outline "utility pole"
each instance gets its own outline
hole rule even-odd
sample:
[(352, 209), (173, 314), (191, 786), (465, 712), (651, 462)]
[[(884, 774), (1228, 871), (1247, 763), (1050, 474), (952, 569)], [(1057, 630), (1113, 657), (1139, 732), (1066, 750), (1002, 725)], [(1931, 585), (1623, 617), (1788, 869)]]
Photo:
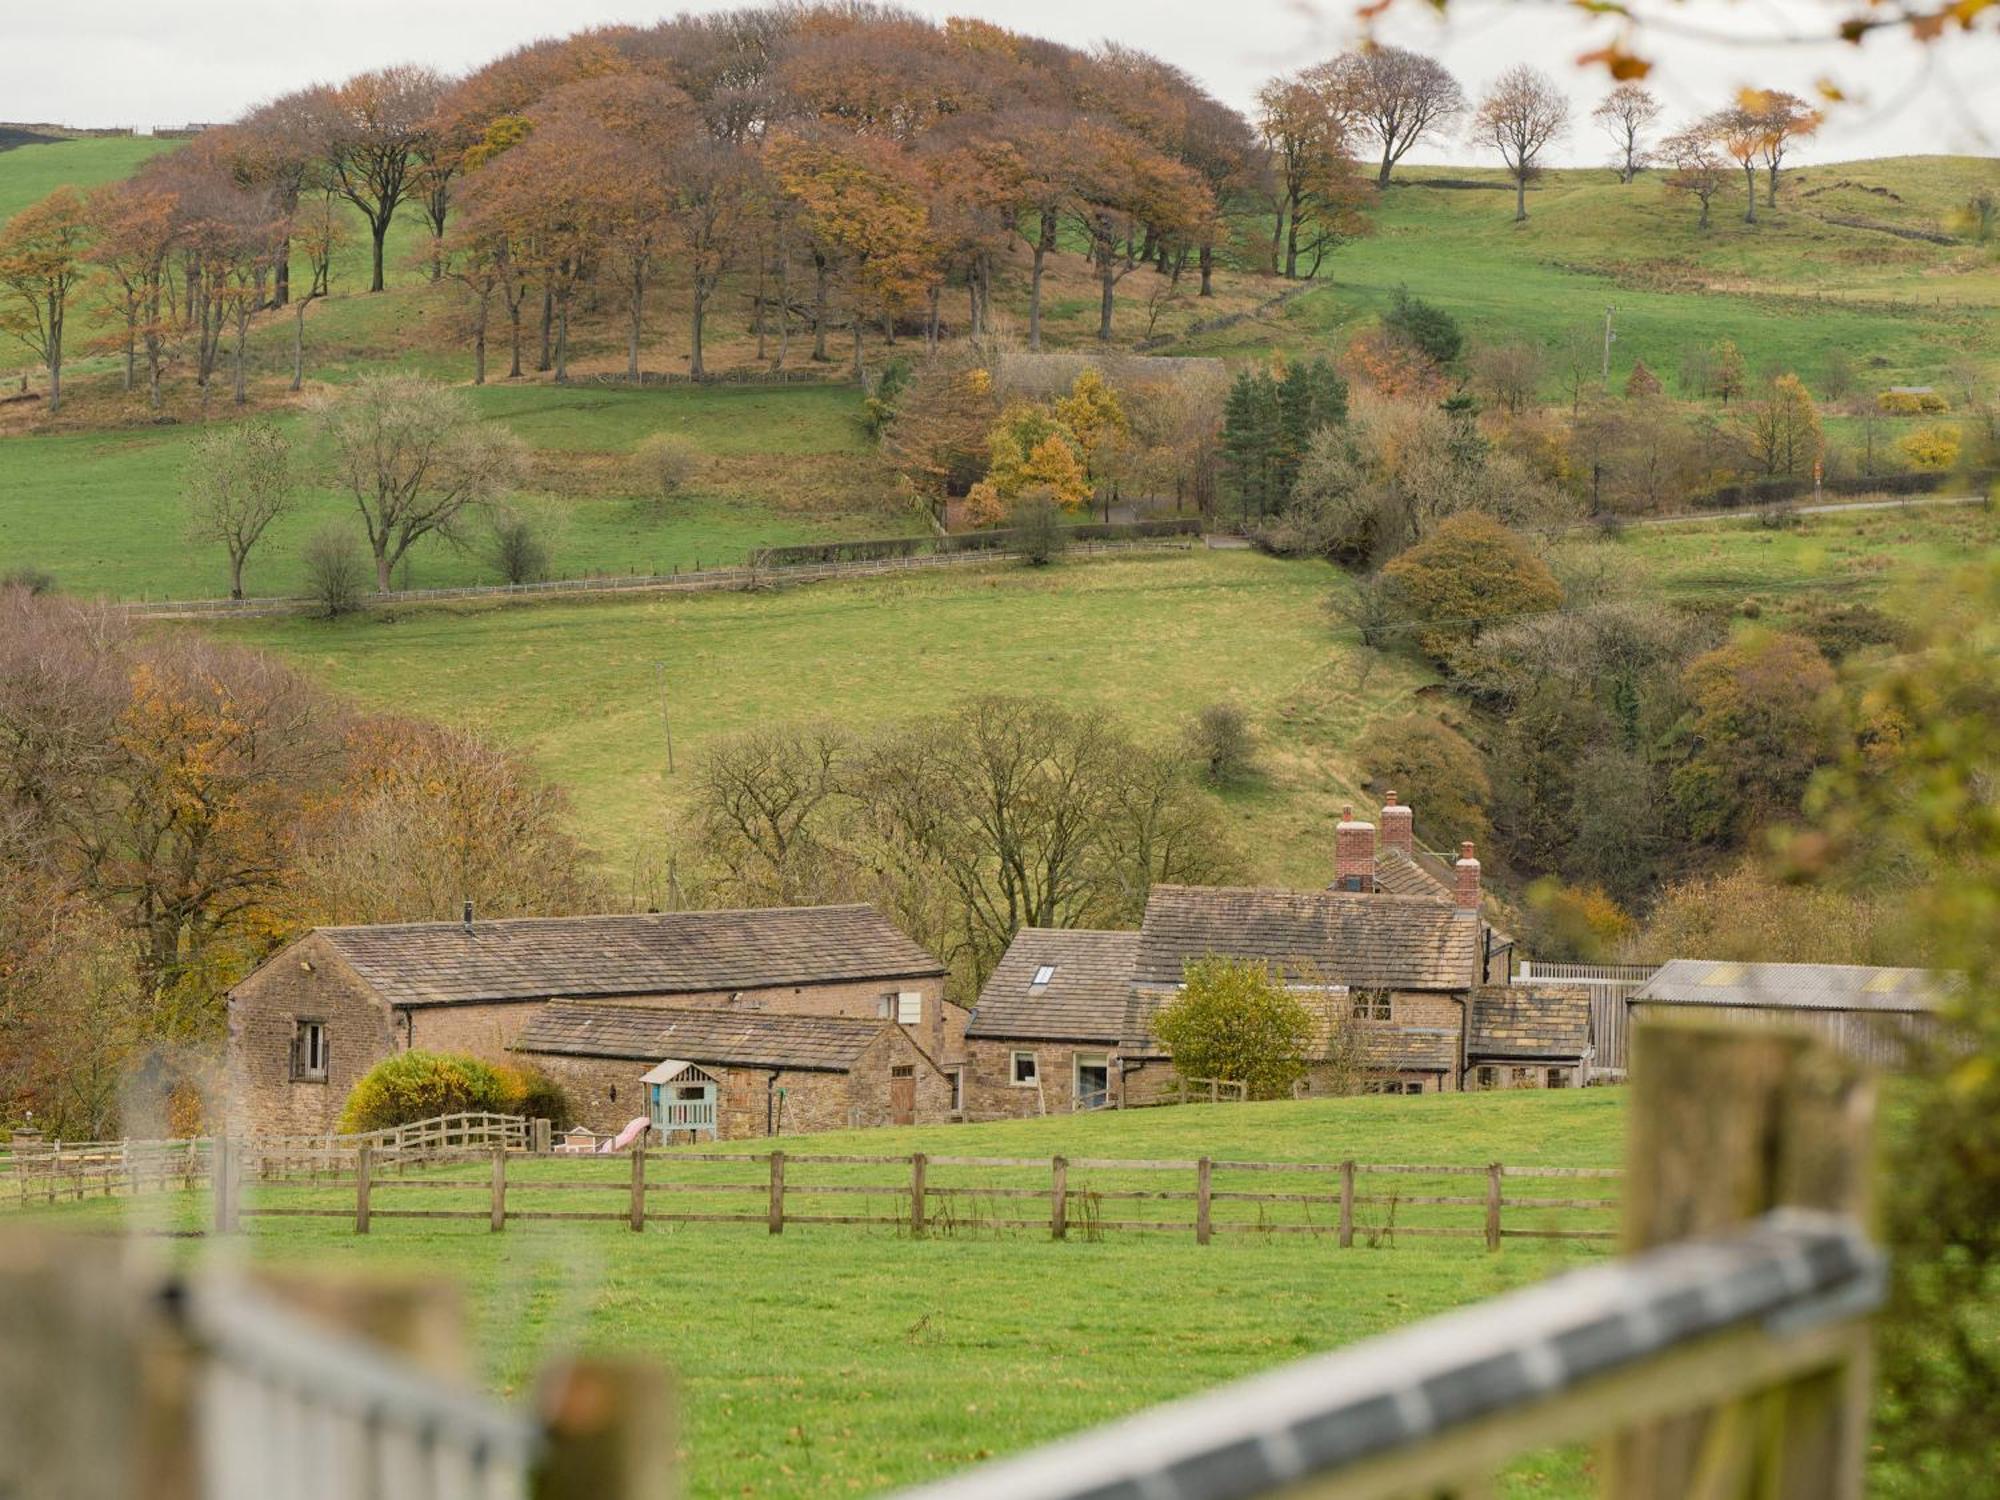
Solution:
[(1615, 308), (1607, 305), (1605, 316), (1602, 361), (1602, 381), (1604, 389), (1608, 392), (1609, 386), (1611, 348), (1616, 336), (1613, 327), (1613, 315)]
[(654, 664), (660, 702), (660, 710), (666, 746), (667, 770), (670, 775), (674, 773), (675, 768), (673, 743), (668, 703), (667, 689), (663, 662), (657, 660)]

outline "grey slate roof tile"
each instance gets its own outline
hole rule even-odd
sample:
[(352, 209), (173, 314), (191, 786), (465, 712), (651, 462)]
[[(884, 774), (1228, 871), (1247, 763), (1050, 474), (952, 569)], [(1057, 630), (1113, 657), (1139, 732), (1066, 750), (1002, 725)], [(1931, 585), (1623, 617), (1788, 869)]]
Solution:
[[(968, 1038), (1009, 1038), (1116, 1042), (1123, 1034), (1127, 1001), (1140, 934), (1135, 931), (1067, 930), (1026, 928), (1018, 932), (982, 990), (967, 1030)], [(1031, 981), (1044, 964), (1055, 968), (1047, 986), (1037, 989)]]
[(591, 1002), (555, 1001), (538, 1011), (516, 1038), (511, 1049), (521, 1053), (626, 1059), (656, 1063), (672, 1058), (699, 1063), (844, 1072), (895, 1023), (867, 1018), (812, 1017), (701, 1008), (644, 1007)]
[(1139, 987), (1177, 988), (1186, 962), (1210, 955), (1265, 960), (1293, 980), (1401, 990), (1450, 991), (1469, 989), (1477, 978), (1480, 931), (1479, 916), (1427, 897), (1372, 893), (1159, 885), (1152, 888), (1141, 931), (1133, 982)]
[(323, 928), (317, 931), (392, 1006), (573, 997), (686, 993), (944, 974), (939, 962), (868, 905), (516, 919), (455, 923), (433, 923)]
[(1589, 1044), (1590, 990), (1582, 986), (1518, 984), (1485, 986), (1472, 992), (1467, 1058), (1579, 1059)]

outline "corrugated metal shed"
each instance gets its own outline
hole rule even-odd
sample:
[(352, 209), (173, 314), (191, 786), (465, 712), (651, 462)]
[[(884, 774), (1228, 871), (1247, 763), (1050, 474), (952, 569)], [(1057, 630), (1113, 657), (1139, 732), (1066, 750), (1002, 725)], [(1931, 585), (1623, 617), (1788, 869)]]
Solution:
[(1835, 965), (1687, 960), (1673, 960), (1659, 969), (1631, 996), (1632, 1002), (1784, 1009), (1848, 1010), (1916, 1013), (1934, 1011), (1943, 988), (1939, 977), (1923, 969)]

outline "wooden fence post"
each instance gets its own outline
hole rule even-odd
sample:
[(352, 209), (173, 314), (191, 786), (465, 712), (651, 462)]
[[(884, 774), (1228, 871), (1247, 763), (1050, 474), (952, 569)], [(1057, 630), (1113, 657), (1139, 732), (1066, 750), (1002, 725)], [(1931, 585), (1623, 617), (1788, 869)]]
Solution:
[(1067, 1201), (1067, 1161), (1065, 1157), (1059, 1155), (1052, 1157), (1051, 1211), (1051, 1239), (1060, 1240), (1066, 1239)]
[(926, 1154), (916, 1151), (911, 1158), (911, 1190), (910, 1231), (913, 1237), (923, 1237), (926, 1226)]
[(645, 1137), (643, 1132), (632, 1148), (629, 1223), (634, 1232), (643, 1232), (646, 1214), (646, 1160)]
[(491, 1202), (490, 1231), (498, 1233), (504, 1229), (506, 1217), (506, 1153), (504, 1147), (495, 1146), (492, 1151)]
[(532, 1491), (537, 1500), (646, 1500), (679, 1493), (674, 1471), (677, 1447), (675, 1402), (669, 1377), (658, 1366), (632, 1359), (593, 1358), (572, 1361), (544, 1372), (535, 1398), (546, 1440)]
[(240, 1170), (234, 1143), (226, 1132), (214, 1138), (212, 1182), (215, 1233), (222, 1234), (233, 1232), (237, 1226), (236, 1198), (240, 1187)]
[[(1791, 1205), (1867, 1219), (1875, 1093), (1872, 1080), (1860, 1066), (1807, 1034), (1672, 1020), (1643, 1026), (1634, 1036), (1623, 1241), (1629, 1253), (1730, 1228), (1774, 1208)], [(1775, 1391), (1630, 1429), (1606, 1442), (1607, 1493), (1619, 1500), (1666, 1500), (1695, 1492), (1699, 1475), (1734, 1466), (1761, 1476), (1768, 1494), (1789, 1499), (1857, 1500), (1862, 1492), (1870, 1395), (1870, 1356), (1864, 1324), (1842, 1356)]]
[(1198, 1246), (1209, 1244), (1211, 1236), (1211, 1183), (1212, 1159), (1204, 1155), (1197, 1160), (1195, 1233)]
[(545, 1118), (537, 1118), (532, 1122), (531, 1149), (535, 1155), (547, 1155), (552, 1153), (552, 1121)]
[(1340, 1248), (1352, 1248), (1354, 1233), (1354, 1220), (1356, 1163), (1351, 1159), (1346, 1159), (1340, 1165), (1340, 1192), (1338, 1242)]
[(775, 1150), (770, 1154), (769, 1168), (768, 1233), (778, 1235), (783, 1232), (784, 1218), (784, 1153), (780, 1150)]
[(1486, 1249), (1490, 1252), (1498, 1251), (1501, 1244), (1501, 1223), (1503, 1168), (1501, 1163), (1490, 1163), (1487, 1169), (1487, 1176), (1484, 1231)]
[(368, 1234), (370, 1229), (370, 1198), (373, 1158), (373, 1149), (370, 1145), (364, 1144), (357, 1148), (356, 1159), (356, 1197), (355, 1234)]

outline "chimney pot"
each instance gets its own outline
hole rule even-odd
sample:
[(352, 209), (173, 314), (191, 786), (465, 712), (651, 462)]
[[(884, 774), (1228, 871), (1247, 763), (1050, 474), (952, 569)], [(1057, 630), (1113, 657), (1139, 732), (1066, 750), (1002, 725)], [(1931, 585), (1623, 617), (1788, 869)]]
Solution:
[(1384, 848), (1400, 851), (1407, 856), (1414, 856), (1413, 810), (1399, 803), (1397, 792), (1388, 789), (1385, 794), (1381, 817), (1382, 822), (1381, 839)]
[(1475, 911), (1479, 909), (1481, 890), (1481, 864), (1474, 855), (1474, 844), (1469, 840), (1461, 844), (1460, 856), (1455, 865), (1456, 882), (1455, 897), (1457, 909)]
[(1376, 851), (1374, 824), (1356, 820), (1352, 806), (1344, 806), (1336, 834), (1334, 890), (1354, 892), (1371, 892), (1375, 889), (1374, 875)]
[(474, 921), (474, 903), (469, 899), (463, 902), (462, 915), (462, 924), (468, 932), (472, 929)]

